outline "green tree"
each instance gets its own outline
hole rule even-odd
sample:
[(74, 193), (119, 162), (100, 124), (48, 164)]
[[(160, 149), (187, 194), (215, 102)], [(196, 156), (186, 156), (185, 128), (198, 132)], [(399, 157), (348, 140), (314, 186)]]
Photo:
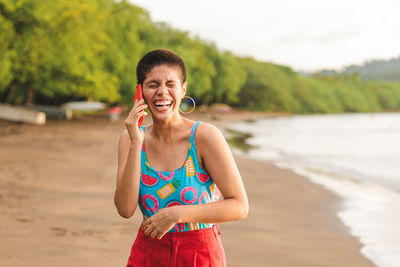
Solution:
[(250, 58), (244, 58), (242, 61), (243, 66), (247, 74), (247, 79), (240, 91), (239, 96), (241, 100), (241, 105), (252, 109), (270, 111), (292, 111), (297, 105), (296, 101), (291, 92), (290, 88), (291, 84), (285, 72), (271, 63), (259, 62)]
[(148, 14), (142, 9), (132, 5), (126, 1), (122, 1), (113, 4), (109, 10), (108, 15), (104, 22), (103, 26), (108, 37), (106, 43), (106, 48), (103, 53), (104, 60), (107, 72), (117, 76), (120, 82), (119, 94), (121, 97), (121, 102), (127, 104), (132, 104), (133, 95), (135, 91), (136, 79), (136, 65), (143, 53), (146, 46), (144, 42), (140, 38), (139, 30), (142, 25), (148, 23)]
[(33, 103), (36, 94), (50, 98), (62, 95), (68, 95), (77, 98), (82, 97), (108, 101), (116, 101), (119, 97), (118, 92), (119, 82), (117, 77), (105, 71), (103, 58), (99, 56), (105, 48), (104, 44), (108, 36), (99, 28), (99, 22), (103, 19), (105, 14), (104, 10), (106, 2), (91, 0), (80, 1), (76, 0), (43, 1), (23, 0), (19, 1), (5, 1), (0, 7), (1, 14), (13, 22), (15, 33), (10, 50), (14, 50), (16, 55), (12, 65), (12, 83), (15, 88), (13, 102), (20, 102)]
[(212, 61), (214, 65), (216, 70), (216, 74), (212, 80), (212, 90), (210, 93), (210, 97), (212, 98), (212, 102), (218, 102), (230, 104), (237, 104), (239, 101), (238, 92), (239, 94), (240, 89), (244, 84), (246, 80), (246, 72), (241, 66), (240, 59), (229, 52), (219, 52), (215, 46), (216, 45), (209, 45), (207, 49), (207, 55)]
[(0, 100), (6, 101), (9, 94), (10, 88), (10, 84), (13, 77), (11, 68), (12, 64), (12, 59), (15, 58), (15, 51), (8, 48), (11, 46), (11, 42), (14, 36), (14, 29), (11, 21), (3, 16), (0, 12), (0, 96), (4, 95), (3, 96), (4, 100), (0, 98)]

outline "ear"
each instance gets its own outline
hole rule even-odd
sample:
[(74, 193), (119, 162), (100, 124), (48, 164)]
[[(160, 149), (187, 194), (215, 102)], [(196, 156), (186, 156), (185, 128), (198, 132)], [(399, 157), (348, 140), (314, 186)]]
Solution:
[(182, 86), (182, 93), (184, 97), (186, 94), (187, 85), (187, 81), (185, 81)]

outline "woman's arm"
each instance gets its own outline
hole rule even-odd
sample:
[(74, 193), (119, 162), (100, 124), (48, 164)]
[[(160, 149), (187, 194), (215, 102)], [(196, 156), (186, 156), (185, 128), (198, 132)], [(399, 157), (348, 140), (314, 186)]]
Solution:
[(138, 201), (140, 178), (140, 164), (141, 150), (142, 142), (133, 142), (132, 144), (126, 129), (120, 136), (118, 148), (118, 164), (116, 188), (114, 198), (114, 202), (119, 214), (125, 218), (130, 218), (134, 213), (136, 209)]
[(198, 127), (196, 136), (197, 148), (199, 155), (203, 161), (203, 165), (215, 182), (223, 197), (223, 200), (206, 204), (190, 205), (178, 205), (171, 207), (161, 209), (154, 215), (144, 222), (145, 233), (153, 237), (161, 238), (164, 234), (172, 228), (175, 223), (188, 222), (215, 223), (242, 219), (246, 217), (248, 213), (248, 200), (240, 174), (229, 147), (221, 132), (214, 126), (202, 122)]
[(238, 169), (230, 149), (223, 135), (215, 126), (201, 122), (198, 127), (196, 141), (198, 142), (196, 147), (203, 162), (204, 168), (211, 176), (223, 196), (223, 200), (204, 204), (191, 206), (187, 205), (177, 206), (177, 208), (181, 208), (179, 214), (178, 222), (191, 222), (214, 223), (237, 220), (247, 217), (248, 211), (248, 201), (244, 186)]
[(136, 101), (127, 118), (125, 121), (126, 130), (120, 136), (118, 148), (118, 160), (117, 179), (114, 200), (115, 205), (119, 213), (122, 217), (129, 218), (133, 215), (136, 209), (138, 202), (140, 179), (140, 171), (141, 149), (144, 138), (144, 131), (138, 127), (138, 120), (148, 114), (143, 110), (148, 106), (144, 104), (144, 100), (139, 101)]

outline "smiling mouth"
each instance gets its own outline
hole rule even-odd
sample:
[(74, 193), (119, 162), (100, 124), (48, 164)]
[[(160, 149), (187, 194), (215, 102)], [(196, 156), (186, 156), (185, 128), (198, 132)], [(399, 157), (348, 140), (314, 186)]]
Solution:
[(155, 101), (153, 102), (154, 106), (158, 109), (164, 109), (168, 108), (172, 106), (172, 101), (170, 100), (164, 100), (160, 101)]

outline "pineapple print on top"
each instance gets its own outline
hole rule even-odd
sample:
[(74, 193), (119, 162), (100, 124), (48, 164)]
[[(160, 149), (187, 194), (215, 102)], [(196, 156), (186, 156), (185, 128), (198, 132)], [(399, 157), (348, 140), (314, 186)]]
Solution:
[(185, 163), (185, 168), (187, 176), (190, 177), (194, 176), (196, 172), (192, 158), (189, 156)]
[[(145, 220), (155, 214), (159, 209), (176, 205), (190, 205), (203, 204), (218, 200), (220, 195), (216, 196), (219, 192), (211, 176), (201, 168), (198, 161), (196, 149), (195, 134), (200, 121), (198, 121), (193, 126), (190, 132), (190, 138), (188, 146), (188, 150), (185, 162), (183, 166), (173, 171), (160, 171), (153, 168), (148, 161), (144, 141), (141, 153), (141, 176), (139, 192), (139, 206)], [(180, 223), (175, 225), (169, 232), (181, 232), (207, 228), (212, 227), (213, 224), (192, 222), (188, 223)], [(146, 127), (142, 126), (144, 132)]]
[(157, 192), (159, 196), (163, 199), (167, 198), (170, 195), (175, 191), (175, 188), (180, 188), (180, 184), (178, 180), (175, 177), (172, 181), (172, 183), (169, 183), (163, 187), (159, 190)]

